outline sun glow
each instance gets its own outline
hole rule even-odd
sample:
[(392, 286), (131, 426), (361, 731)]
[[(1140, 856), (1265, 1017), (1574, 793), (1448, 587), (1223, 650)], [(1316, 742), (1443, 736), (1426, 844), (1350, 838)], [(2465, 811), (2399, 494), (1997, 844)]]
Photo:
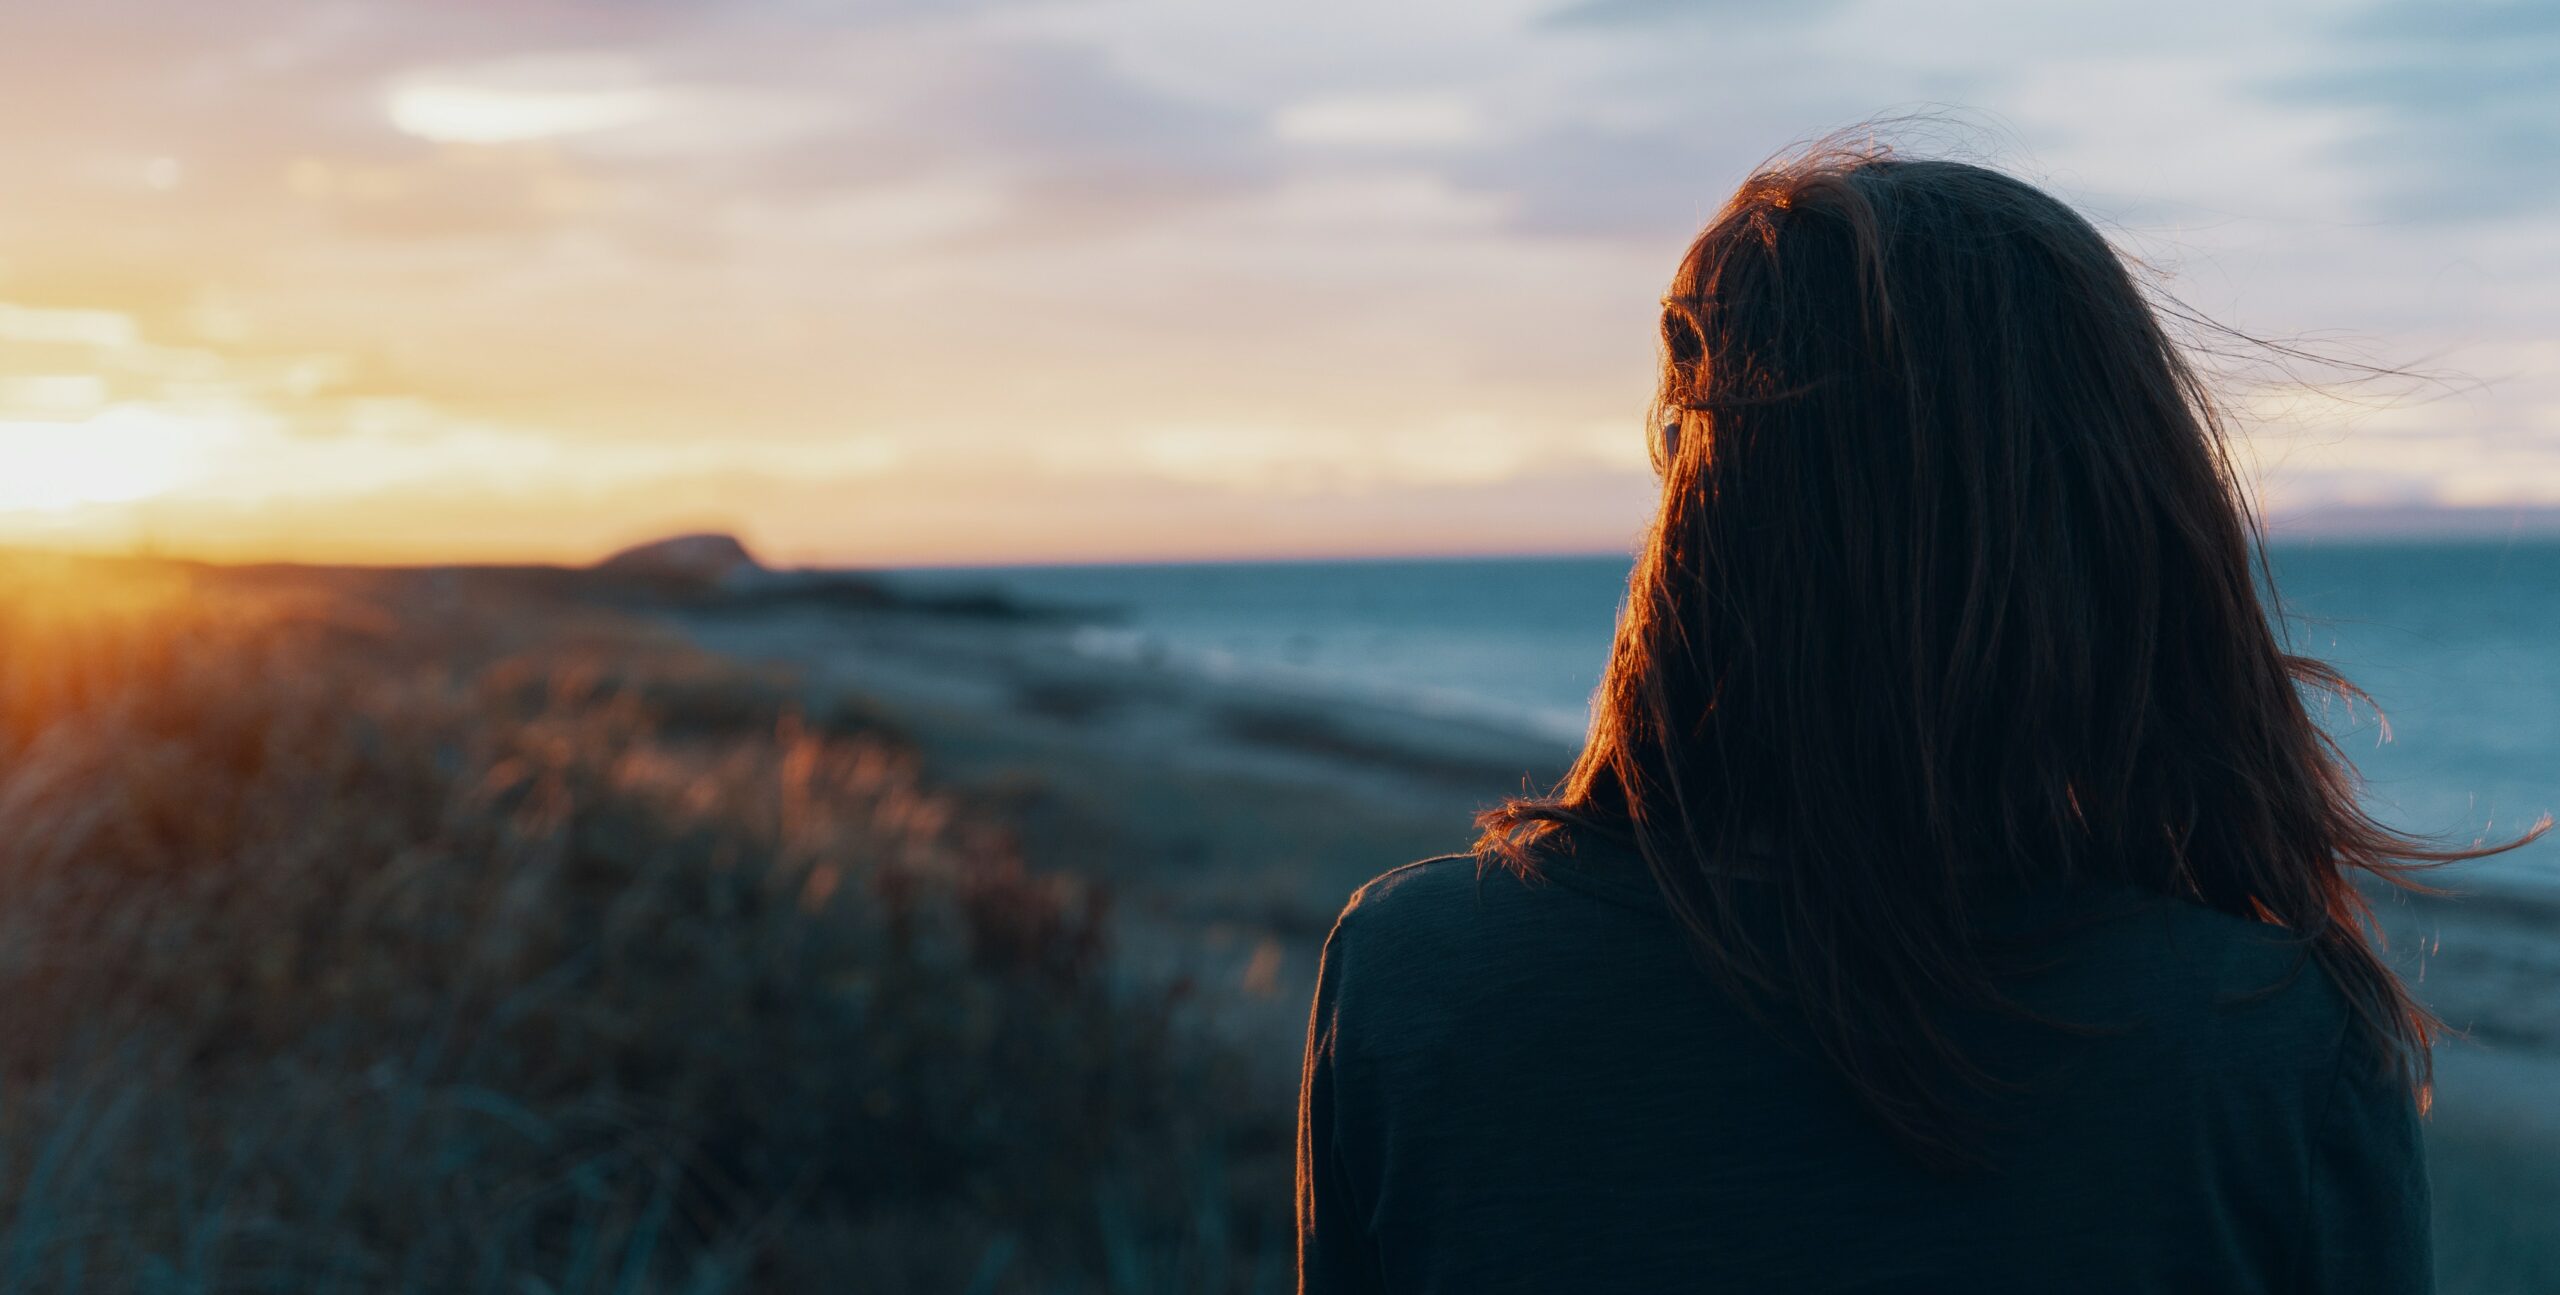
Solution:
[(84, 421), (0, 420), (0, 512), (58, 512), (93, 505), (131, 503), (161, 495), (197, 477), (228, 430), (220, 424), (143, 406), (116, 406)]

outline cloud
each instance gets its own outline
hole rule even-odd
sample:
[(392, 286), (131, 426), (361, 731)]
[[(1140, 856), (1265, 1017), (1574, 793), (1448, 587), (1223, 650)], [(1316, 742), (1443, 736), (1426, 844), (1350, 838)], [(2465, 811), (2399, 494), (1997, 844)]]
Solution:
[(1544, 21), (1551, 26), (1571, 28), (1651, 28), (1659, 26), (1732, 20), (1801, 23), (1817, 19), (1845, 6), (1848, 0), (1577, 0), (1547, 13)]
[(1441, 92), (1394, 92), (1322, 96), (1285, 105), (1273, 118), (1272, 133), (1281, 140), (1296, 144), (1348, 146), (1353, 148), (1396, 149), (1462, 146), (1480, 142), (1490, 134), (1490, 127), (1479, 107), (1466, 96)]
[(1662, 248), (1665, 274), (1678, 242), (1698, 230), (1766, 146), (1756, 142), (1738, 147), (1728, 133), (1675, 125), (1615, 126), (1571, 123), (1542, 129), (1497, 150), (1458, 161), (1452, 172), (1469, 184), (1516, 195), (1515, 221), (1523, 232), (1540, 235), (1611, 236), (1649, 241)]
[[(2440, 417), (2502, 473), (2550, 475), (2551, 368), (2495, 362), (2501, 343), (2540, 334), (2560, 259), (2532, 214), (2550, 203), (2545, 70), (2552, 23), (2519, 7), (2388, 5), (2321, 31), (2295, 13), (2171, 0), (2137, 13), (1973, 0), (1962, 15), (1910, 1), (1421, 0), (1206, 9), (1189, 0), (1039, 3), (383, 0), (106, 0), (13, 12), (0, 51), (0, 113), (14, 124), (0, 199), (0, 419), (78, 427), (122, 408), (252, 430), (253, 461), (368, 508), (297, 497), (292, 522), (252, 523), (240, 492), (158, 514), (169, 529), (275, 539), (397, 514), (405, 552), (432, 539), (435, 513), (474, 520), (473, 540), (557, 550), (765, 506), (765, 543), (870, 552), (970, 538), (959, 518), (1015, 510), (1014, 553), (1098, 526), (1092, 552), (1170, 551), (1199, 519), (1267, 508), (1270, 544), (1425, 542), (1387, 523), (1415, 498), (1491, 500), (1558, 474), (1643, 482), (1625, 439), (1650, 377), (1653, 301), (1681, 245), (1753, 163), (1785, 143), (1911, 101), (1960, 100), (2013, 123), (2030, 173), (2140, 229), (2262, 332), (2336, 326), (2522, 378)], [(2401, 438), (2335, 470), (2432, 498), (2486, 489), (2440, 439)], [(597, 483), (554, 544), (506, 481), (564, 496)], [(1569, 508), (1640, 506), (1642, 489), (1578, 493)], [(2371, 209), (2430, 222), (2422, 236), (2369, 223)], [(1601, 535), (1618, 516), (1583, 512), (1553, 524)], [(839, 492), (877, 510), (849, 523), (825, 502)], [(784, 490), (794, 462), (819, 482)]]
[(2324, 65), (2275, 78), (2269, 92), (2279, 100), (2334, 105), (2351, 111), (2365, 126), (2338, 149), (2337, 160), (2364, 175), (2378, 211), (2393, 220), (2455, 222), (2503, 219), (2549, 212), (2560, 205), (2560, 8), (2547, 4), (2461, 0), (2395, 0), (2345, 20), (2332, 32)]
[[(1560, 428), (1480, 410), (1437, 415), (1348, 437), (1314, 434), (1293, 425), (1208, 420), (1169, 424), (1041, 447), (1035, 459), (1056, 471), (1079, 478), (1149, 476), (1172, 482), (1275, 495), (1331, 494), (1419, 488), (1476, 487), (1537, 476), (1598, 471), (1642, 475), (1651, 472), (1642, 435), (1631, 423)], [(1345, 454), (1347, 441), (1361, 441), (1367, 454)]]
[(672, 95), (650, 83), (645, 71), (632, 61), (606, 56), (572, 57), (550, 56), (460, 68), (417, 71), (395, 78), (382, 94), (385, 113), (396, 128), (429, 141), (474, 144), (505, 144), (613, 130), (663, 118), (676, 108)]

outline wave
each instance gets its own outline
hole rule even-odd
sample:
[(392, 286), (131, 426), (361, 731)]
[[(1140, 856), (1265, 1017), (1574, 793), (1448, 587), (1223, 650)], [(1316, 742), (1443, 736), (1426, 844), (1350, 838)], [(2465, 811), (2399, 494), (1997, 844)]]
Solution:
[(1525, 705), (1462, 690), (1392, 681), (1371, 675), (1254, 658), (1222, 649), (1178, 643), (1162, 635), (1123, 626), (1083, 625), (1069, 633), (1069, 649), (1093, 659), (1179, 671), (1217, 683), (1242, 685), (1322, 703), (1388, 707), (1428, 718), (1472, 723), (1578, 746), (1587, 734), (1588, 713)]

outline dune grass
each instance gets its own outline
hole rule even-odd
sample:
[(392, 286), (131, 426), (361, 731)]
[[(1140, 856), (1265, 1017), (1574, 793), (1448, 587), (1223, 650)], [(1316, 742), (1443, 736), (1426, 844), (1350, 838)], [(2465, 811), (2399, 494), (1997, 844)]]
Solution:
[[(493, 581), (243, 573), (21, 560), (0, 565), (0, 1291), (960, 1292), (1282, 1292), (1288, 1274), (1289, 1074), (1219, 1043), (1183, 985), (1133, 982), (1115, 958), (1106, 896), (1082, 879), (1024, 868), (1006, 807), (928, 786), (909, 740), (860, 699), (813, 690), (797, 675), (700, 653), (635, 623)], [(2486, 1109), (2446, 1113), (2430, 1131), (2444, 1291), (2548, 1290), (2560, 1181), (2543, 1148)]]
[(1198, 1028), (1181, 987), (1126, 983), (1112, 971), (1104, 896), (1074, 879), (1026, 872), (1002, 826), (924, 785), (902, 740), (789, 678), (699, 655), (630, 624), (427, 594), (22, 562), (0, 573), (0, 1013), (0, 1291), (1277, 1290), (1285, 1280), (1286, 1109)]

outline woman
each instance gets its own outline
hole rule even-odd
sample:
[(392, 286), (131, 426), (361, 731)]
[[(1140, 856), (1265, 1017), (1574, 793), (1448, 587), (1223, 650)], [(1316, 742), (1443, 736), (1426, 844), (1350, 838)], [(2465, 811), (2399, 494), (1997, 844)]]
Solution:
[(2440, 849), (2393, 832), (2359, 810), (2350, 769), (2308, 715), (2298, 684), (2354, 696), (2338, 675), (2281, 647), (2259, 600), (2255, 541), (2210, 396), (2103, 237), (2069, 208), (2022, 182), (1970, 165), (1828, 149), (1755, 174), (1688, 250), (1664, 304), (1655, 460), (1665, 488), (1631, 586), (1585, 752), (1556, 792), (1489, 811), (1475, 853), (1392, 871), (1355, 895), (1327, 944), (1306, 1059), (1300, 1126), (1300, 1266), (1303, 1291), (2415, 1291), (2429, 1288), (2428, 1203), (2419, 1134), (2432, 1022), (2377, 953), (2357, 874), (2403, 885), (2406, 869), (2505, 849)]

